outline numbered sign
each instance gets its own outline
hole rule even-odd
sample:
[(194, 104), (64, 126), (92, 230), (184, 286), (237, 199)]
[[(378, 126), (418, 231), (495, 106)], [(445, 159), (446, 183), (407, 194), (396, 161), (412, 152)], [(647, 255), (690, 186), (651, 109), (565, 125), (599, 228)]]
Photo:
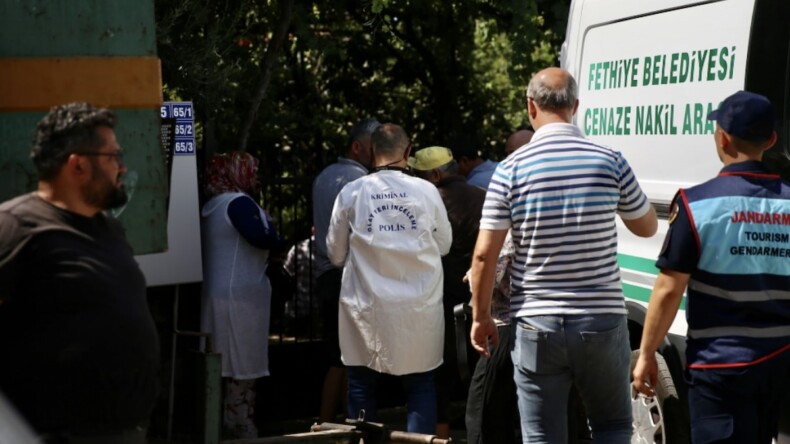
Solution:
[(193, 107), (192, 102), (165, 102), (161, 108), (161, 116), (164, 122), (172, 122), (172, 126), (168, 124), (170, 133), (169, 138), (172, 142), (172, 155), (195, 155), (195, 140)]

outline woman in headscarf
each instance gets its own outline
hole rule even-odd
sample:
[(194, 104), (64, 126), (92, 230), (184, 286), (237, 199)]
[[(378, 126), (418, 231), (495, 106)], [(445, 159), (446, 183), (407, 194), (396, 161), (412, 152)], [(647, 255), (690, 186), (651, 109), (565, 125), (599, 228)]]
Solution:
[(269, 216), (250, 195), (257, 190), (257, 174), (258, 160), (248, 153), (232, 152), (214, 156), (206, 166), (205, 189), (208, 200), (201, 210), (204, 275), (201, 317), (201, 329), (212, 334), (213, 351), (222, 354), (222, 375), (226, 380), (226, 392), (223, 419), (224, 428), (235, 438), (257, 438), (257, 429), (254, 422), (255, 382), (257, 378), (268, 375), (268, 339), (270, 316), (271, 288), (266, 272), (269, 251), (277, 242), (278, 236)]

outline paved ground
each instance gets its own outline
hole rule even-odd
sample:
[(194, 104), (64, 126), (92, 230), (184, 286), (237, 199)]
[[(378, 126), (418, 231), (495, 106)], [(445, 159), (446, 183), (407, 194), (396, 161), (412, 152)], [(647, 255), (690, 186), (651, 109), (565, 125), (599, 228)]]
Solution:
[[(260, 438), (268, 438), (286, 435), (310, 432), (312, 426), (317, 422), (317, 417), (291, 420), (268, 422), (264, 419), (259, 426)], [(381, 409), (379, 413), (381, 423), (385, 424), (389, 430), (406, 431), (406, 412), (405, 407)], [(454, 402), (451, 407), (453, 416), (458, 419), (451, 424), (451, 438), (453, 443), (466, 444), (466, 433), (463, 427), (463, 412), (466, 404), (462, 402)], [(199, 444), (198, 436), (186, 436), (182, 434), (173, 436), (170, 441), (162, 438), (149, 438), (149, 444)], [(255, 444), (256, 440), (236, 440), (235, 443)], [(341, 417), (337, 417), (336, 422), (342, 424), (345, 420)], [(228, 443), (235, 442), (230, 440), (222, 440)]]
[[(302, 420), (284, 421), (273, 424), (269, 427), (265, 426), (259, 430), (262, 437), (267, 436), (276, 436), (286, 434), (304, 433), (310, 431), (310, 427), (317, 422), (317, 418), (311, 418)], [(406, 411), (404, 407), (397, 407), (395, 408), (383, 409), (379, 412), (380, 422), (384, 424), (391, 430), (406, 431)], [(466, 432), (463, 428), (462, 412), (465, 407), (465, 403), (459, 402), (452, 405), (454, 416), (458, 418), (451, 426), (450, 437), (454, 443), (466, 444)], [(336, 423), (343, 423), (343, 418), (338, 417)]]

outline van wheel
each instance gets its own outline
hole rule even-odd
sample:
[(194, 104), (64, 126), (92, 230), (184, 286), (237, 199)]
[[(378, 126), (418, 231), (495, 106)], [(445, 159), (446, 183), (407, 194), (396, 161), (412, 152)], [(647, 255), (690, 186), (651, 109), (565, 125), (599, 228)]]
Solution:
[[(685, 444), (690, 443), (689, 423), (687, 411), (679, 397), (667, 365), (664, 359), (660, 354), (656, 353), (656, 359), (658, 368), (657, 383), (655, 388), (656, 396), (652, 397), (646, 397), (632, 390), (632, 405), (634, 428), (631, 444)], [(639, 350), (633, 350), (631, 356), (631, 371), (633, 371), (640, 352)]]

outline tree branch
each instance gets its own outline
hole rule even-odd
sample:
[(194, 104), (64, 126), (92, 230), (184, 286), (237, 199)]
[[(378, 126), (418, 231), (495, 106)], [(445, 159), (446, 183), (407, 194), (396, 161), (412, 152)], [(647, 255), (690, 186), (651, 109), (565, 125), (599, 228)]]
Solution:
[(281, 13), (278, 27), (273, 35), (264, 55), (261, 65), (261, 76), (240, 134), (239, 151), (246, 152), (251, 130), (256, 118), (260, 105), (264, 98), (271, 80), (274, 64), (282, 47), (292, 20), (294, 5), (294, 0), (283, 0), (281, 4)]

